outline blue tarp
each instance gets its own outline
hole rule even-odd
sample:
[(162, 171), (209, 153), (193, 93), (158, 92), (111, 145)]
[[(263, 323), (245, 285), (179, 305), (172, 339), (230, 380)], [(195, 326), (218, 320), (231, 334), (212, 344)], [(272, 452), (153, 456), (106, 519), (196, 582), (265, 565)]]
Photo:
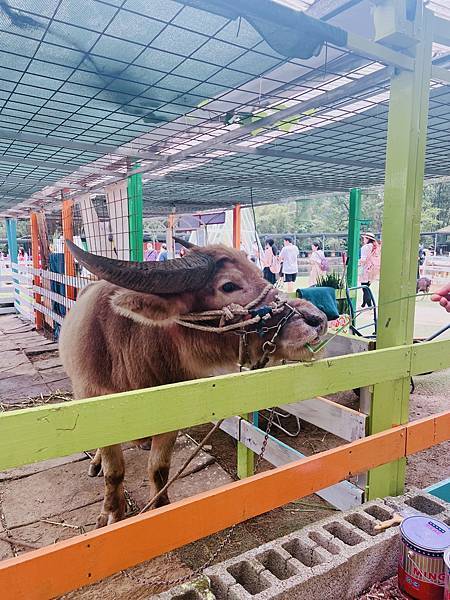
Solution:
[[(64, 253), (52, 253), (49, 257), (49, 270), (55, 273), (64, 274), (65, 272)], [(65, 284), (51, 280), (51, 291), (59, 294), (65, 297)], [(66, 313), (66, 307), (56, 301), (52, 300), (52, 310), (58, 315), (64, 317)], [(59, 339), (60, 328), (60, 324), (55, 321), (54, 324), (54, 333), (55, 339)]]

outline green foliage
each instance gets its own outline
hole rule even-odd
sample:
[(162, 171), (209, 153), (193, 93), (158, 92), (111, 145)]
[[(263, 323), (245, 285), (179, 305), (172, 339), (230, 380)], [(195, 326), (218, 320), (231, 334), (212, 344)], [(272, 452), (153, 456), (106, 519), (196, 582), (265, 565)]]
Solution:
[[(262, 233), (282, 234), (287, 233), (302, 233), (313, 232), (317, 233), (346, 232), (348, 225), (348, 195), (335, 194), (323, 198), (309, 199), (256, 207), (258, 230)], [(424, 192), (421, 223), (421, 231), (433, 231), (446, 226), (450, 223), (450, 183), (435, 183), (426, 185)], [(363, 193), (362, 200), (362, 219), (371, 221), (367, 229), (377, 232), (382, 230), (383, 204), (383, 189), (374, 189)], [(327, 248), (337, 250), (345, 246), (345, 241), (329, 238), (327, 242)]]
[[(334, 271), (324, 275), (322, 275), (317, 278), (316, 287), (328, 287), (333, 288), (338, 290), (345, 289), (345, 274), (340, 274)], [(339, 314), (348, 314), (349, 312), (348, 301), (344, 298), (337, 300), (338, 310)]]
[[(17, 238), (30, 238), (30, 223), (29, 219), (21, 219), (17, 221)], [(6, 223), (5, 219), (0, 218), (0, 239), (6, 239), (7, 235), (6, 230)]]
[(318, 276), (316, 284), (316, 287), (330, 287), (336, 289), (344, 289), (344, 284), (343, 280), (342, 275), (338, 273), (333, 271), (333, 272)]

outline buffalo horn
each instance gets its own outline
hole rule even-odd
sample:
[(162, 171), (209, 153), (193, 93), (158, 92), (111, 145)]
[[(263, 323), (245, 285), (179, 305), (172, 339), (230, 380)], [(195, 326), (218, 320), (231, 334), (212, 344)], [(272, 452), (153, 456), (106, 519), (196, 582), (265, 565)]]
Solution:
[(184, 257), (162, 262), (137, 262), (114, 259), (86, 252), (77, 246), (70, 240), (66, 240), (67, 247), (78, 262), (99, 278), (121, 287), (143, 293), (151, 293), (160, 295), (173, 294), (198, 290), (204, 286), (212, 276), (215, 266), (214, 260), (209, 256), (200, 252), (193, 252)]
[(198, 246), (194, 244), (179, 237), (175, 236), (173, 238), (175, 242), (184, 247), (187, 249), (197, 248)]

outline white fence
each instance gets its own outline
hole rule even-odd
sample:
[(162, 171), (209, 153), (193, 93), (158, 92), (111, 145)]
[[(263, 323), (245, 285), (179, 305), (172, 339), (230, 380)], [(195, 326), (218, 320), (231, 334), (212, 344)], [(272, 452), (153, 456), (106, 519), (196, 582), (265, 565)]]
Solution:
[(17, 264), (11, 262), (7, 259), (3, 257), (0, 261), (0, 314), (14, 313), (19, 312), (22, 316), (28, 320), (33, 320), (32, 275), (30, 271), (31, 267), (31, 262)]
[(427, 258), (423, 270), (424, 275), (430, 278), (434, 284), (438, 284), (445, 283), (450, 280), (450, 256), (431, 256)]
[(2, 256), (0, 259), (0, 314), (14, 313), (16, 311), (14, 307), (14, 290), (11, 266), (8, 260)]
[(67, 293), (67, 286), (79, 290), (89, 284), (92, 280), (89, 276), (77, 276), (73, 277), (47, 270), (33, 268), (31, 261), (16, 263), (11, 263), (8, 258), (0, 257), (0, 314), (18, 313), (25, 319), (33, 322), (35, 318), (35, 310), (43, 314), (45, 321), (53, 330), (55, 322), (61, 325), (65, 312), (72, 307), (75, 301)]

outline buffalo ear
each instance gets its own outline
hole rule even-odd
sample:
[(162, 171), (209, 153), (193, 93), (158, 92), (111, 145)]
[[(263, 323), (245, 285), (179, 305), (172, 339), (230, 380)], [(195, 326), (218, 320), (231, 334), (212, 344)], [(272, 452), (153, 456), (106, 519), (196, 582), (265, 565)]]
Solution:
[(111, 304), (114, 311), (121, 315), (141, 324), (152, 325), (168, 325), (175, 319), (182, 314), (190, 312), (192, 304), (192, 294), (188, 293), (162, 297), (152, 294), (145, 294), (124, 289), (115, 293), (111, 300)]

